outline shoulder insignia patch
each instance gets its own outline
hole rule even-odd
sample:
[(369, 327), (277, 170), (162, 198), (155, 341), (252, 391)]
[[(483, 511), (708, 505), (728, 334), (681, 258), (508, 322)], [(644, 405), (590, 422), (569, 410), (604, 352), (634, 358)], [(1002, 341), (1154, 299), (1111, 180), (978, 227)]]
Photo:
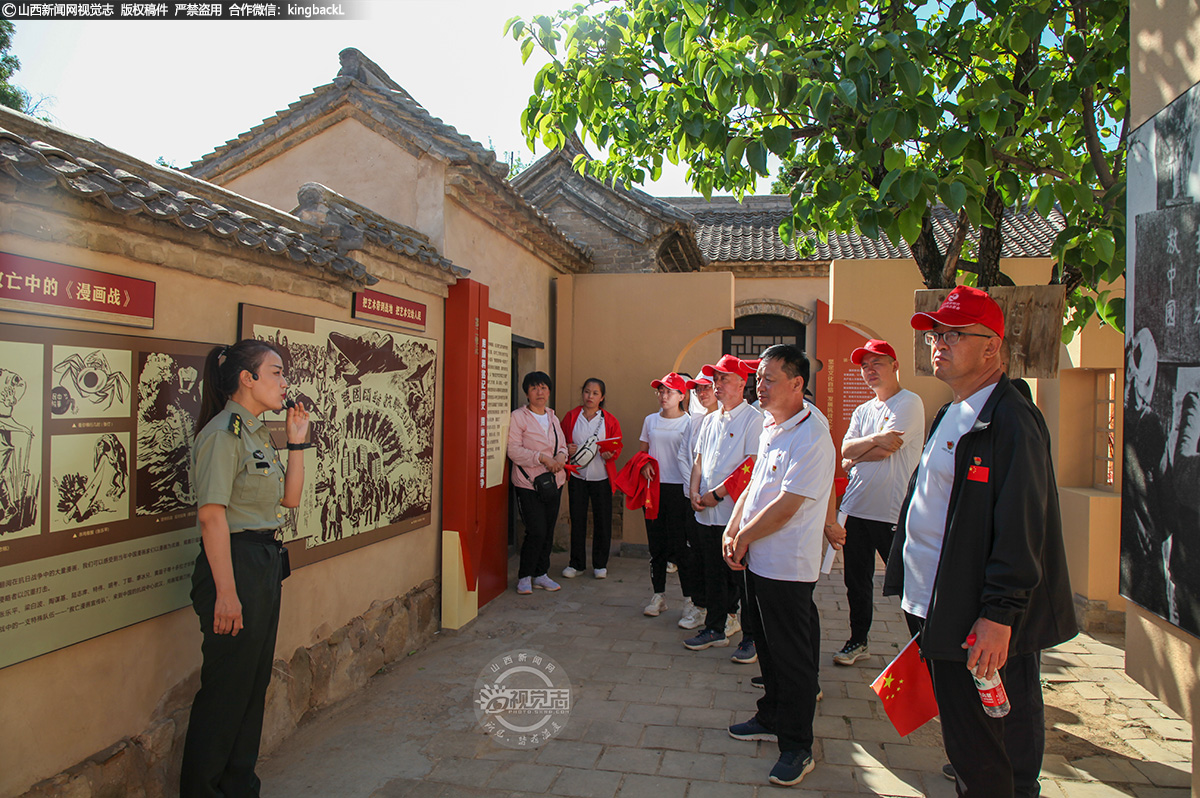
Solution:
[(242, 421), (240, 415), (236, 413), (232, 413), (227, 428), (227, 430), (236, 436), (240, 436), (242, 425)]

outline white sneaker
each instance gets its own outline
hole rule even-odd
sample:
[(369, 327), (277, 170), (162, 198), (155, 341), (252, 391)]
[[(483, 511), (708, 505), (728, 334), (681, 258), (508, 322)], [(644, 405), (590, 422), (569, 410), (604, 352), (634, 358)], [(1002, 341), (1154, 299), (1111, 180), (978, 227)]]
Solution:
[(572, 567), (568, 566), (562, 570), (562, 576), (566, 578), (574, 578), (578, 575), (579, 571)]
[(728, 614), (727, 621), (725, 627), (725, 634), (727, 638), (741, 631), (741, 626), (739, 618), (737, 614)]
[(560, 590), (561, 586), (550, 578), (545, 574), (532, 578), (532, 587), (545, 590), (552, 592)]
[(521, 595), (527, 595), (532, 594), (531, 577), (520, 577), (517, 583), (516, 592)]
[(678, 569), (677, 565), (673, 562), (668, 562), (666, 569), (666, 573), (671, 574), (676, 573)]
[(594, 570), (594, 578), (599, 579), (607, 579), (607, 568), (599, 568)]
[(654, 617), (658, 616), (662, 611), (666, 610), (668, 606), (665, 600), (665, 595), (662, 593), (654, 593), (649, 603), (644, 609), (644, 615)]
[(694, 629), (703, 624), (705, 611), (701, 608), (696, 606), (691, 598), (686, 598), (683, 612), (681, 617), (678, 622), (678, 627), (689, 630)]

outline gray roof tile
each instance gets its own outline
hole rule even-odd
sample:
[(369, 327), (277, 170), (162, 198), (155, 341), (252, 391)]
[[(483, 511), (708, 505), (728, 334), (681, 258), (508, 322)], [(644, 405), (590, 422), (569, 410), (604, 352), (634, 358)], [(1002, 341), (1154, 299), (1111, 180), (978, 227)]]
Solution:
[[(812, 232), (805, 237), (815, 242), (815, 254), (801, 258), (794, 246), (784, 244), (778, 233), (779, 224), (791, 214), (790, 199), (783, 195), (746, 196), (741, 203), (731, 197), (717, 197), (710, 200), (690, 197), (661, 198), (694, 216), (697, 242), (702, 252), (713, 262), (788, 262), (829, 261), (837, 259), (911, 259), (911, 251), (904, 242), (898, 247), (885, 238), (868, 238), (857, 232), (832, 234), (824, 244)], [(1004, 234), (1002, 258), (1049, 257), (1054, 239), (1065, 226), (1065, 219), (1056, 207), (1046, 219), (1030, 209), (1006, 212), (1002, 229)], [(944, 206), (936, 206), (933, 213), (934, 231), (940, 246), (944, 249), (952, 238), (957, 216)], [(972, 245), (978, 243), (978, 230), (973, 227), (967, 238)]]

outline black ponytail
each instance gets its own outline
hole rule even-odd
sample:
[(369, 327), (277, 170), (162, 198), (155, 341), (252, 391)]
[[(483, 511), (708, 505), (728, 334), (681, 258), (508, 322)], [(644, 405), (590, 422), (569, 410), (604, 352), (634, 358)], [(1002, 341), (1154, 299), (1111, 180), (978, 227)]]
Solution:
[(265, 357), (272, 353), (282, 356), (277, 347), (265, 341), (254, 339), (244, 339), (231, 346), (218, 346), (209, 352), (204, 363), (200, 413), (196, 429), (197, 434), (223, 409), (226, 403), (237, 390), (241, 372), (245, 370), (256, 376)]

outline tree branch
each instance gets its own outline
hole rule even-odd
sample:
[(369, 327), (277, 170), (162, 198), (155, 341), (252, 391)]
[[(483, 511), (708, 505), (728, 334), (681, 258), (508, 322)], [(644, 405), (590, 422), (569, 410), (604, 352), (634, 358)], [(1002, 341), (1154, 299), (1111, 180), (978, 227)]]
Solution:
[(957, 263), (961, 254), (962, 247), (968, 233), (970, 224), (965, 206), (959, 212), (954, 235), (947, 248), (945, 264), (943, 268), (943, 282), (948, 285), (954, 285), (956, 281)]

